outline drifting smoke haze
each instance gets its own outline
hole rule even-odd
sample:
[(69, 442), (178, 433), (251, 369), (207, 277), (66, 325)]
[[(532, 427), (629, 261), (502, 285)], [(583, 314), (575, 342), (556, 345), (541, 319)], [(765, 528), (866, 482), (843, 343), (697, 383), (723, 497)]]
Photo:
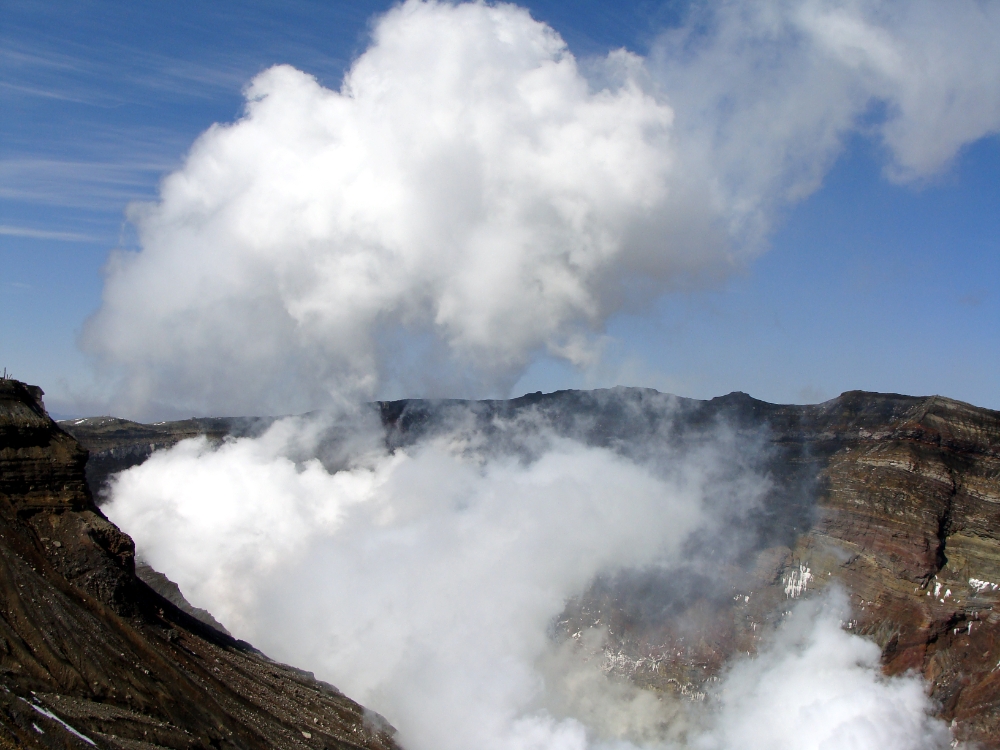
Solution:
[(624, 747), (753, 748), (938, 748), (950, 739), (918, 677), (883, 678), (876, 644), (840, 629), (850, 610), (842, 594), (798, 606), (758, 657), (735, 665), (706, 703), (655, 694), (608, 677), (599, 668), (604, 631), (596, 626), (577, 639), (561, 639), (552, 628), (569, 601), (582, 595), (595, 576), (651, 567), (668, 577), (681, 574), (686, 563), (725, 560), (726, 552), (699, 555), (688, 543), (710, 548), (758, 507), (771, 482), (753, 470), (755, 446), (721, 427), (679, 451), (664, 440), (640, 462), (625, 450), (594, 446), (552, 430), (540, 419), (496, 420), (484, 431), (467, 419), (403, 448), (387, 453), (373, 414), (350, 419), (309, 418), (278, 421), (263, 437), (236, 439), (215, 448), (203, 439), (187, 441), (118, 476), (106, 512), (133, 535), (145, 559), (177, 581), (194, 605), (209, 609), (235, 635), (253, 642), (273, 657), (307, 667), (388, 718), (399, 729), (401, 743), (412, 750)]
[(504, 394), (531, 361), (544, 352), (586, 368), (599, 360), (603, 324), (619, 310), (637, 310), (663, 292), (719, 280), (762, 249), (778, 211), (816, 189), (848, 134), (861, 129), (882, 143), (890, 179), (921, 182), (939, 172), (963, 145), (1000, 129), (999, 4), (979, 2), (797, 2), (697, 4), (686, 26), (666, 32), (645, 58), (621, 49), (601, 59), (578, 62), (556, 32), (516, 6), (406, 2), (378, 19), (369, 45), (334, 92), (289, 65), (267, 69), (248, 84), (246, 111), (238, 122), (210, 127), (194, 144), (182, 169), (164, 179), (159, 202), (131, 207), (142, 247), (110, 258), (102, 306), (84, 330), (83, 344), (119, 382), (118, 409), (138, 416), (178, 409), (210, 413), (296, 413), (344, 398), (370, 397), (385, 392), (438, 396)]
[(877, 646), (840, 628), (848, 606), (839, 594), (797, 605), (756, 657), (732, 664), (704, 703), (681, 701), (610, 679), (599, 669), (600, 629), (569, 641), (553, 631), (560, 614), (599, 577), (640, 569), (667, 575), (711, 554), (732, 562), (753, 543), (747, 523), (769, 488), (753, 443), (719, 426), (683, 449), (656, 435), (627, 447), (598, 445), (537, 420), (494, 421), (486, 431), (471, 412), (421, 440), (389, 451), (376, 413), (348, 406), (390, 391), (436, 395), (504, 394), (540, 353), (587, 368), (599, 360), (603, 326), (616, 312), (640, 310), (662, 293), (717, 281), (762, 251), (781, 210), (816, 189), (850, 133), (862, 131), (883, 145), (888, 180), (919, 183), (938, 174), (964, 145), (1000, 129), (1000, 4), (982, 1), (697, 3), (684, 26), (664, 32), (645, 58), (624, 50), (578, 62), (555, 31), (516, 6), (408, 1), (378, 18), (370, 42), (335, 92), (288, 65), (265, 70), (247, 86), (245, 113), (237, 122), (213, 126), (195, 142), (182, 169), (164, 179), (159, 202), (131, 207), (141, 248), (111, 256), (102, 306), (85, 328), (84, 344), (118, 383), (118, 408), (137, 416), (175, 410), (231, 414), (295, 413), (322, 405), (339, 413), (277, 421), (263, 436), (225, 442), (185, 441), (116, 478), (106, 512), (137, 540), (139, 552), (235, 634), (280, 659), (310, 669), (389, 718), (410, 750), (641, 748), (885, 750), (946, 747), (949, 737), (917, 676), (882, 677)]

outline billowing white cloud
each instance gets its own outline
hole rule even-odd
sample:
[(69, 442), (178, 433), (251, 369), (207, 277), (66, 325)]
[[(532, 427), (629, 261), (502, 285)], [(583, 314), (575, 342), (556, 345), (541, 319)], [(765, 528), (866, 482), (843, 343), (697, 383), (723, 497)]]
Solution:
[(380, 19), (368, 50), (354, 63), (339, 92), (325, 89), (310, 76), (284, 65), (265, 71), (248, 86), (246, 115), (233, 125), (212, 127), (196, 142), (183, 168), (165, 180), (159, 204), (134, 209), (143, 251), (112, 258), (102, 308), (88, 328), (88, 346), (126, 369), (129, 392), (139, 403), (154, 396), (233, 409), (282, 404), (298, 390), (308, 404), (327, 391), (370, 394), (395, 361), (405, 363), (414, 343), (393, 333), (426, 334), (450, 364), (469, 364), (490, 383), (517, 374), (534, 351), (546, 347), (570, 357), (586, 357), (577, 328), (597, 324), (622, 298), (621, 278), (641, 265), (661, 274), (725, 261), (717, 243), (663, 242), (670, 225), (671, 109), (640, 88), (625, 67), (615, 90), (592, 91), (558, 34), (517, 7), (408, 2)]
[(556, 32), (516, 6), (407, 1), (377, 20), (370, 43), (335, 92), (287, 65), (267, 69), (248, 85), (246, 112), (236, 123), (211, 127), (195, 143), (183, 167), (164, 181), (159, 202), (132, 208), (142, 249), (110, 258), (102, 306), (84, 330), (84, 347), (122, 380), (119, 409), (141, 414), (162, 405), (220, 413), (303, 410), (338, 396), (368, 396), (398, 390), (425, 395), (503, 393), (538, 353), (547, 352), (583, 366), (599, 357), (598, 338), (607, 317), (678, 287), (724, 274), (762, 248), (778, 211), (816, 188), (851, 130), (870, 131), (884, 143), (893, 180), (920, 180), (937, 173), (965, 144), (1000, 128), (999, 4), (995, 2), (742, 0), (698, 6), (687, 26), (665, 33), (646, 60), (621, 49), (581, 67)]
[[(390, 456), (378, 447), (377, 430), (340, 431), (342, 448), (331, 447), (328, 422), (318, 418), (280, 421), (260, 439), (238, 439), (214, 448), (203, 440), (185, 441), (118, 476), (105, 511), (136, 539), (138, 551), (156, 568), (168, 574), (196, 606), (206, 607), (233, 632), (277, 658), (311, 670), (392, 721), (410, 750), (586, 750), (590, 748), (913, 750), (944, 748), (949, 737), (942, 723), (929, 717), (932, 707), (919, 677), (883, 678), (876, 645), (841, 630), (838, 618), (847, 617), (844, 601), (800, 607), (777, 632), (773, 648), (733, 667), (706, 705), (670, 699), (604, 677), (585, 649), (600, 649), (601, 632), (586, 634), (583, 649), (553, 641), (552, 625), (569, 599), (582, 593), (595, 575), (629, 567), (677, 565), (685, 539), (714, 520), (713, 503), (723, 496), (751, 505), (767, 483), (744, 469), (726, 441), (709, 442), (650, 469), (613, 452), (550, 435), (539, 425), (506, 424), (520, 447), (513, 456), (466, 431), (453, 431)], [(315, 455), (346, 468), (329, 472)]]
[(715, 202), (734, 237), (746, 240), (766, 238), (780, 209), (816, 190), (852, 131), (873, 137), (884, 146), (887, 176), (896, 181), (924, 181), (944, 170), (962, 146), (1000, 131), (1000, 51), (994, 41), (1000, 32), (1000, 3), (965, 0), (944, 4), (928, 0), (772, 0), (767, 2), (727, 1), (698, 5), (688, 24), (665, 33), (653, 49), (649, 66), (676, 113), (674, 137), (688, 171), (707, 177), (716, 192)]

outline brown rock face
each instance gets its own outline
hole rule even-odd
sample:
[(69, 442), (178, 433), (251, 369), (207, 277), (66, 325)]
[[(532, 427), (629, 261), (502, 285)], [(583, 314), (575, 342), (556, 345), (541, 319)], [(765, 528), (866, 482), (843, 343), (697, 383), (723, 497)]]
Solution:
[(886, 672), (893, 674), (916, 668), (932, 683), (945, 719), (956, 719), (963, 735), (991, 747), (1000, 747), (1000, 611), (994, 611), (1000, 601), (1000, 414), (942, 398), (924, 399), (878, 430), (859, 430), (856, 438), (832, 455), (823, 473), (829, 488), (819, 499), (819, 513), (814, 528), (800, 538), (791, 556), (799, 561), (815, 561), (814, 576), (842, 579), (854, 596), (858, 632), (870, 634), (882, 645)]
[(93, 748), (357, 748), (393, 750), (392, 730), (383, 720), (306, 673), (271, 661), (249, 646), (208, 627), (165, 600), (135, 576), (133, 542), (105, 518), (93, 503), (84, 478), (85, 450), (48, 418), (41, 403), (41, 391), (15, 381), (0, 381), (0, 747)]
[[(796, 599), (838, 583), (849, 592), (854, 615), (847, 628), (873, 638), (882, 648), (886, 674), (917, 670), (929, 681), (942, 718), (954, 724), (957, 738), (1000, 749), (1000, 413), (939, 397), (920, 398), (853, 391), (815, 407), (766, 404), (739, 393), (707, 401), (681, 399), (638, 388), (605, 391), (535, 394), (508, 402), (480, 402), (472, 406), (485, 426), (494, 418), (531, 410), (559, 431), (642, 458), (656, 452), (652, 445), (697, 443), (722, 426), (750, 449), (744, 454), (749, 466), (773, 481), (760, 507), (738, 521), (736, 534), (691, 545), (689, 567), (670, 571), (635, 571), (596, 581), (584, 596), (568, 605), (559, 625), (566, 637), (599, 623), (611, 633), (604, 648), (605, 670), (643, 686), (701, 700), (723, 666), (735, 655), (752, 654)], [(380, 404), (390, 444), (403, 445), (432, 430), (450, 405), (411, 401)]]
[(0, 404), (3, 410), (0, 426), (0, 492), (14, 500), (18, 510), (32, 511), (55, 507), (67, 507), (78, 510), (90, 504), (83, 473), (88, 454), (75, 440), (60, 430), (47, 415), (42, 404), (42, 393), (39, 388), (3, 379), (0, 383)]

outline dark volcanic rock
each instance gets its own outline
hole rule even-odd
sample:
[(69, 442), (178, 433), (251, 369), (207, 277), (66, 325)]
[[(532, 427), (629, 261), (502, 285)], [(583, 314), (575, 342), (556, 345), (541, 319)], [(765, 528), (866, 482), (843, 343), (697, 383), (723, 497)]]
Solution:
[(86, 451), (45, 415), (40, 390), (9, 379), (0, 383), (0, 747), (91, 748), (357, 748), (393, 750), (392, 731), (384, 721), (309, 674), (269, 660), (253, 648), (201, 623), (136, 578), (133, 542), (106, 519), (92, 501), (83, 473)]
[(183, 611), (214, 629), (229, 635), (229, 631), (214, 618), (208, 611), (195, 607), (188, 602), (180, 590), (179, 586), (164, 575), (143, 562), (137, 561), (135, 568), (136, 576), (158, 594)]

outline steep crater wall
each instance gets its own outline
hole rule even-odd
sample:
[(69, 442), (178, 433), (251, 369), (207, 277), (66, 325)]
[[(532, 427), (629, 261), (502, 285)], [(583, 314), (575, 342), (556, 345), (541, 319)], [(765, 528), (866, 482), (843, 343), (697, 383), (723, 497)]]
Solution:
[(87, 452), (45, 414), (41, 390), (6, 378), (0, 381), (0, 681), (0, 747), (153, 749), (158, 748), (325, 748), (395, 750), (392, 729), (381, 719), (307, 673), (272, 661), (256, 650), (197, 620), (154, 591), (136, 576), (133, 541), (111, 524), (94, 504), (83, 473)]
[[(887, 675), (916, 670), (927, 678), (944, 719), (954, 722), (957, 737), (1000, 749), (1000, 495), (1000, 413), (944, 398), (851, 392), (823, 404), (804, 406), (772, 405), (738, 393), (706, 401), (677, 398), (646, 389), (617, 388), (603, 391), (538, 393), (507, 401), (401, 401), (376, 403), (388, 450), (404, 448), (464, 423), (500, 445), (506, 440), (503, 425), (521, 418), (590, 444), (607, 447), (638, 460), (648, 460), (666, 445), (681, 452), (724, 431), (754, 459), (753, 469), (772, 481), (766, 496), (728, 537), (694, 540), (685, 566), (671, 571), (634, 570), (596, 581), (582, 597), (568, 603), (555, 632), (566, 638), (600, 622), (610, 633), (602, 654), (607, 674), (698, 701), (733, 655), (754, 653), (795, 601), (838, 583), (849, 592), (854, 615), (844, 626), (879, 643)], [(97, 457), (116, 449), (137, 463), (154, 448), (200, 433), (220, 440), (226, 434), (257, 434), (271, 421), (211, 420), (142, 425), (101, 418), (63, 423)], [(98, 485), (108, 475), (104, 464), (90, 476)]]

